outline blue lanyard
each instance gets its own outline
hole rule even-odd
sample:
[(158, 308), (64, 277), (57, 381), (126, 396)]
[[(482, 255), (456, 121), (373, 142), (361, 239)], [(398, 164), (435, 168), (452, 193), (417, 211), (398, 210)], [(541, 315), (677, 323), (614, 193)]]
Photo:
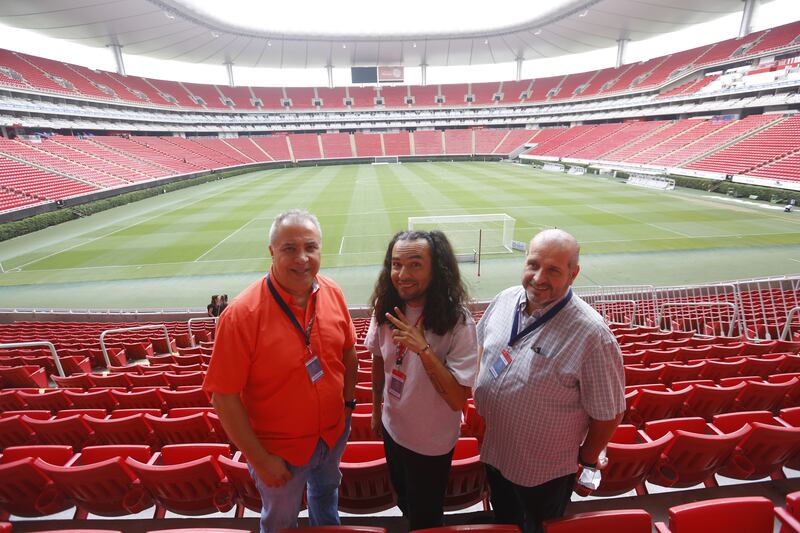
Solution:
[(284, 313), (290, 320), (294, 326), (301, 334), (305, 342), (306, 347), (310, 350), (310, 345), (311, 343), (310, 336), (316, 316), (316, 301), (315, 299), (314, 311), (306, 329), (304, 329), (300, 324), (291, 310), (275, 288), (271, 280), (269, 272), (267, 273), (266, 280), (269, 289), (272, 295), (279, 305)]
[(570, 300), (572, 296), (572, 292), (569, 288), (567, 295), (547, 312), (537, 319), (523, 330), (517, 333), (520, 311), (515, 309), (514, 319), (508, 346), (512, 346), (520, 339), (526, 336), (553, 318), (559, 311), (563, 309)]

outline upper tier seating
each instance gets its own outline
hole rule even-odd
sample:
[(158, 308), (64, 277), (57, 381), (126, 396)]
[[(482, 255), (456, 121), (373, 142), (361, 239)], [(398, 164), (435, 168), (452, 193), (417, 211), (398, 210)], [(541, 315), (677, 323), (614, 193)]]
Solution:
[[(527, 102), (564, 101), (574, 98), (617, 93), (646, 88), (655, 88), (697, 68), (734, 59), (740, 59), (798, 46), (799, 21), (777, 27), (752, 33), (740, 39), (732, 39), (620, 67), (530, 80), (425, 86), (402, 86), (318, 88), (308, 87), (230, 87), (149, 79), (91, 70), (83, 67), (0, 49), (0, 81), (0, 85), (88, 99), (113, 100), (163, 107), (179, 107), (188, 109), (283, 110), (283, 99), (291, 100), (291, 110), (315, 110), (315, 99), (321, 99), (321, 109), (346, 109), (345, 98), (352, 99), (352, 109), (371, 109), (376, 107), (375, 97), (380, 93), (385, 108), (494, 105), (494, 94), (502, 94), (501, 105), (520, 103), (522, 92), (531, 92)], [(415, 102), (407, 105), (405, 98), (408, 94), (414, 96)], [(436, 104), (436, 95), (444, 96), (444, 104)], [(466, 94), (473, 94), (474, 103), (467, 103)], [(696, 91), (701, 87), (687, 88), (687, 92)]]

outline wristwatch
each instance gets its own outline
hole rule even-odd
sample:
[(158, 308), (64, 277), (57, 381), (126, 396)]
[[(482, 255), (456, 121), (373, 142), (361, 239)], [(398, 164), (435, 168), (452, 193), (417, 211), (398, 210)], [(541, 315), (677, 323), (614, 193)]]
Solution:
[(349, 400), (344, 400), (344, 406), (347, 408), (351, 408), (349, 409), (354, 410), (357, 404), (357, 400), (356, 399), (353, 399)]

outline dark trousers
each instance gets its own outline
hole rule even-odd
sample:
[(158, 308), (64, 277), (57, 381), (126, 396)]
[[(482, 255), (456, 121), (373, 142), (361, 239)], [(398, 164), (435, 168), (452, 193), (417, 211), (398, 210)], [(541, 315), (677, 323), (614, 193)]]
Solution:
[(408, 521), (410, 530), (438, 527), (443, 526), (443, 506), (453, 452), (438, 456), (430, 456), (419, 454), (404, 447), (395, 442), (384, 427), (383, 431), (384, 447), (392, 484), (398, 496), (398, 506)]
[(527, 487), (515, 484), (507, 479), (493, 466), (485, 464), (490, 491), (490, 500), (495, 516), (495, 522), (501, 524), (516, 524), (526, 533), (540, 533), (542, 529), (542, 521), (549, 519), (562, 517), (570, 500), (575, 481), (575, 474), (569, 474), (532, 487)]

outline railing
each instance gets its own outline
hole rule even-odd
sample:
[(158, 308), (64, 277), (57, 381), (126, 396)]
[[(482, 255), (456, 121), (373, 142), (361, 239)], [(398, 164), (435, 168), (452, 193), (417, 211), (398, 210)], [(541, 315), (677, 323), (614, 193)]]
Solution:
[(0, 345), (0, 349), (10, 349), (32, 347), (47, 347), (50, 351), (58, 373), (59, 377), (65, 377), (65, 376), (56, 348), (51, 342), (45, 341), (36, 341), (34, 342), (4, 343)]
[(168, 347), (170, 344), (170, 340), (168, 331), (166, 325), (161, 324), (159, 325), (149, 325), (112, 329), (103, 331), (100, 336), (100, 342), (101, 348), (106, 365), (107, 368), (110, 368), (111, 364), (107, 349), (105, 343), (105, 337), (110, 334), (131, 331), (137, 331), (153, 329), (158, 329), (163, 330)]
[(192, 323), (213, 321), (216, 324), (218, 317), (199, 317), (195, 318), (188, 319), (188, 330), (192, 346), (195, 346), (194, 337), (192, 327)]
[[(673, 330), (674, 321), (671, 316), (665, 314), (667, 308), (696, 308), (700, 307), (715, 308), (722, 308), (731, 309), (732, 311), (726, 336), (733, 336), (737, 322), (738, 314), (737, 306), (733, 303), (729, 302), (664, 302), (661, 306), (659, 314), (659, 327), (665, 318), (669, 318), (669, 331)], [(697, 329), (701, 324), (701, 317), (695, 318), (691, 316), (687, 319), (690, 321), (697, 320)]]

